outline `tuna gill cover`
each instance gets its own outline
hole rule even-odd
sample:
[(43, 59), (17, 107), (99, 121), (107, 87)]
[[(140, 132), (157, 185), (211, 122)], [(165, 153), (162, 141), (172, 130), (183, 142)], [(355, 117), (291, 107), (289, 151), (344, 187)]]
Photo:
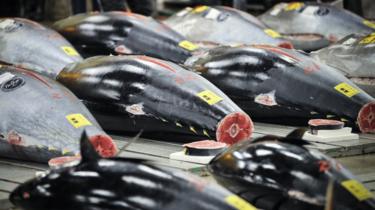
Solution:
[(370, 34), (365, 35), (355, 34), (350, 35), (341, 40), (335, 44), (328, 47), (312, 53), (312, 57), (316, 59), (321, 62), (334, 67), (339, 70), (347, 77), (368, 93), (374, 97), (375, 95), (374, 81), (375, 73), (375, 32)]
[(180, 63), (186, 60), (197, 47), (185, 39), (184, 37), (160, 22), (152, 18), (132, 13), (124, 12), (104, 12), (100, 13), (79, 14), (62, 20), (55, 23), (53, 27), (70, 41), (82, 54), (87, 56), (116, 54), (144, 54), (149, 56), (156, 57)]
[(64, 39), (61, 35), (50, 29), (30, 20), (18, 18), (0, 18), (0, 61), (1, 61), (11, 64), (15, 64), (24, 68), (31, 69), (49, 77), (54, 78), (67, 64), (82, 60), (82, 58), (69, 42)]
[(145, 132), (160, 131), (170, 131), (178, 133), (188, 133), (206, 138), (211, 138), (230, 144), (240, 140), (249, 139), (253, 130), (253, 124), (250, 117), (246, 114), (223, 93), (208, 81), (197, 74), (171, 62), (161, 60), (145, 56), (96, 56), (71, 65), (64, 69), (56, 79), (70, 89), (80, 98), (85, 100), (87, 105), (94, 113), (105, 129), (121, 131), (128, 131), (134, 127), (136, 132), (142, 128)]
[[(216, 48), (189, 58), (185, 64), (190, 66), (218, 87), (255, 119), (278, 119), (285, 117), (287, 122), (293, 117), (305, 119), (330, 115), (337, 116), (343, 120), (357, 122), (361, 132), (375, 132), (375, 106), (374, 99), (335, 69), (320, 63), (307, 56), (296, 51), (271, 46), (259, 45), (256, 46), (234, 47), (226, 47)], [(307, 119), (303, 123), (306, 125)]]
[(35, 73), (9, 66), (0, 66), (0, 118), (2, 121), (0, 124), (0, 156), (5, 157), (41, 162), (45, 163), (54, 157), (67, 156), (74, 156), (79, 154), (79, 139), (84, 128), (86, 130), (91, 142), (95, 148), (101, 155), (106, 157), (113, 156), (117, 151), (116, 146), (112, 140), (101, 128), (83, 104), (67, 89), (55, 81)]
[[(298, 136), (292, 134), (285, 138), (274, 136), (267, 136), (256, 139), (252, 142), (248, 141), (244, 141), (234, 145), (226, 151), (220, 154), (213, 159), (209, 165), (209, 170), (218, 182), (243, 198), (252, 203), (257, 207), (262, 209), (283, 210), (291, 209), (320, 210), (326, 209), (337, 210), (371, 210), (375, 209), (375, 202), (374, 195), (344, 167), (333, 159), (323, 154), (317, 150), (310, 150), (304, 147), (305, 142)], [(302, 133), (299, 131), (293, 134)]]
[(375, 29), (375, 24), (349, 11), (326, 4), (318, 3), (313, 3), (294, 2), (290, 3), (280, 3), (276, 5), (271, 9), (259, 17), (261, 21), (273, 29), (286, 34), (296, 34), (305, 33), (322, 35), (331, 41), (335, 42), (354, 32), (359, 33), (372, 33)]
[(125, 158), (117, 158), (101, 159), (96, 153), (83, 135), (81, 143), (82, 160), (80, 164), (70, 167), (64, 167), (47, 172), (44, 176), (30, 180), (21, 185), (12, 192), (10, 199), (15, 205), (27, 210), (85, 210), (89, 209), (104, 210), (120, 209), (125, 210), (190, 210), (194, 209), (201, 210), (257, 210), (252, 205), (221, 187), (207, 182), (195, 176), (179, 171), (162, 169), (140, 160)]
[(282, 38), (282, 35), (272, 29), (268, 28), (255, 17), (247, 13), (228, 7), (218, 6), (216, 7), (200, 6), (193, 9), (191, 8), (187, 8), (168, 18), (165, 23), (173, 29), (183, 35), (189, 40), (197, 42), (201, 41), (212, 42), (228, 45), (249, 44), (268, 44), (288, 48), (293, 48), (292, 44), (288, 41)]

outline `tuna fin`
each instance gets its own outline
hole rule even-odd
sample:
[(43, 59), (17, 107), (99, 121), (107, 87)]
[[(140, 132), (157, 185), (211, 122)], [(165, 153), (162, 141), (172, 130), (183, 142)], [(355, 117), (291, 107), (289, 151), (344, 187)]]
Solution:
[(304, 134), (307, 130), (307, 128), (298, 128), (289, 133), (286, 137), (281, 137), (277, 136), (269, 135), (253, 140), (253, 143), (261, 142), (266, 141), (277, 141), (285, 143), (287, 143), (303, 147), (304, 145), (308, 145), (311, 143), (302, 139), (302, 138)]
[(308, 129), (306, 128), (298, 128), (294, 130), (287, 135), (286, 138), (298, 139), (302, 139), (305, 133)]
[(140, 131), (140, 132), (127, 143), (122, 147), (121, 147), (116, 155), (117, 156), (119, 156), (119, 154), (132, 144), (137, 141), (143, 132), (143, 130)]
[(100, 156), (96, 151), (90, 141), (87, 135), (86, 131), (84, 131), (81, 136), (80, 145), (81, 159), (81, 163), (84, 162), (92, 161), (100, 159)]

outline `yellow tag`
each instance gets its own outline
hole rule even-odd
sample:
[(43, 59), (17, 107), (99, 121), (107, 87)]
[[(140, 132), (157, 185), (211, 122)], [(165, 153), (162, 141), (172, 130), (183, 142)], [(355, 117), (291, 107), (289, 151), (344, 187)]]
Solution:
[(363, 23), (364, 24), (374, 29), (375, 29), (375, 23), (368, 20), (364, 20)]
[(198, 47), (198, 46), (186, 40), (182, 41), (179, 43), (179, 46), (190, 51), (193, 51), (197, 49)]
[(227, 203), (234, 207), (238, 210), (257, 210), (257, 208), (256, 208), (241, 198), (235, 195), (231, 195), (227, 197), (226, 196), (225, 200)]
[(198, 6), (194, 8), (192, 12), (196, 13), (200, 13), (205, 11), (209, 9), (209, 7), (207, 6), (202, 5), (204, 6)]
[(341, 183), (341, 185), (345, 188), (352, 194), (360, 201), (362, 201), (373, 197), (373, 194), (367, 189), (359, 182), (355, 180), (348, 180)]
[(264, 32), (270, 36), (274, 38), (278, 38), (282, 37), (281, 34), (280, 34), (277, 32), (271, 29), (265, 29)]
[(304, 3), (300, 2), (292, 2), (294, 3), (289, 3), (285, 9), (285, 11), (290, 11), (297, 10), (303, 7), (304, 5)]
[(61, 47), (62, 49), (67, 55), (72, 56), (77, 56), (79, 55), (77, 51), (73, 48), (69, 46), (63, 46)]
[(223, 100), (222, 98), (218, 96), (213, 92), (209, 90), (204, 90), (206, 91), (203, 91), (197, 94), (197, 96), (199, 96), (202, 100), (206, 102), (210, 105), (213, 105), (221, 101), (222, 100)]
[(375, 43), (375, 33), (373, 33), (369, 35), (362, 39), (359, 43), (362, 44), (370, 44)]
[(80, 127), (92, 125), (90, 121), (85, 118), (82, 114), (69, 114), (71, 115), (67, 115), (66, 118), (70, 123), (72, 125), (76, 128), (80, 128)]
[(360, 92), (359, 90), (344, 82), (343, 82), (339, 84), (334, 87), (337, 91), (343, 94), (348, 97), (351, 97), (359, 93)]

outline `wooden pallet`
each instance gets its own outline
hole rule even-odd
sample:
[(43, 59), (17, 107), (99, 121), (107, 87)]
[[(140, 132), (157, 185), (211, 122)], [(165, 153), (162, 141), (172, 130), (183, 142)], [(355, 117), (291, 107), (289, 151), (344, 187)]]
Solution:
[[(321, 142), (315, 142), (311, 147), (319, 150), (329, 155), (339, 158), (339, 161), (356, 175), (365, 183), (370, 190), (375, 191), (375, 154), (365, 155), (366, 154), (375, 152), (375, 135), (360, 134), (360, 140), (350, 141), (340, 141), (327, 143)], [(181, 143), (174, 143), (164, 142), (141, 138), (127, 147), (125, 151), (121, 151), (120, 156), (129, 157), (134, 157), (147, 159), (152, 161), (157, 165), (164, 167), (171, 167), (189, 171), (199, 175), (211, 179), (208, 174), (204, 165), (169, 159), (169, 154), (182, 150)], [(36, 172), (43, 171), (49, 168), (46, 165), (6, 159), (0, 159), (0, 209), (7, 209), (11, 206), (7, 198), (12, 190), (21, 183), (35, 176)], [(286, 135), (295, 128), (291, 126), (271, 125), (270, 124), (256, 123), (254, 136), (255, 138), (269, 134), (282, 136)], [(112, 135), (120, 149), (131, 139), (123, 136)]]

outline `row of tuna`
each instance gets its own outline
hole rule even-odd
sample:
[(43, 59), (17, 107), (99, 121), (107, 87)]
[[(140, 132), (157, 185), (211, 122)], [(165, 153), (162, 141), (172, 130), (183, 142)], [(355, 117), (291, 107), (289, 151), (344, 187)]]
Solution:
[[(29, 113), (22, 112), (8, 98), (19, 98), (17, 94), (22, 91), (44, 91), (57, 81), (69, 89), (82, 101), (95, 117), (99, 124), (81, 106), (67, 111), (64, 116), (77, 116), (85, 122), (77, 126), (72, 125), (60, 133), (69, 135), (75, 127), (75, 140), (87, 124), (101, 130), (100, 125), (106, 130), (116, 131), (137, 132), (142, 129), (150, 135), (160, 132), (182, 135), (181, 139), (190, 141), (195, 139), (210, 138), (230, 144), (250, 137), (253, 130), (253, 124), (250, 118), (261, 121), (282, 122), (298, 122), (305, 126), (307, 119), (332, 117), (345, 121), (348, 125), (357, 126), (361, 132), (373, 132), (375, 128), (373, 115), (374, 99), (354, 83), (354, 81), (366, 89), (371, 89), (371, 78), (364, 77), (372, 72), (368, 70), (373, 64), (370, 57), (356, 52), (371, 53), (373, 33), (354, 42), (353, 38), (313, 53), (314, 58), (295, 50), (266, 45), (218, 46), (204, 42), (198, 46), (167, 26), (151, 18), (131, 13), (117, 12), (108, 12), (77, 15), (57, 22), (53, 27), (61, 33), (85, 55), (106, 55), (83, 59), (73, 46), (60, 35), (54, 31), (29, 20), (14, 18), (3, 18), (0, 23), (0, 60), (17, 67), (3, 66), (2, 83), (23, 87), (4, 92), (1, 96), (10, 103), (3, 104), (2, 115), (7, 116), (11, 113), (22, 113), (22, 118), (7, 117), (8, 121), (1, 126), (0, 135), (8, 142), (17, 137), (24, 145), (49, 148), (46, 153), (77, 153), (77, 141), (72, 148), (70, 143), (46, 144), (27, 139), (49, 138), (45, 133), (31, 127), (18, 122), (24, 118), (37, 119), (53, 101), (43, 98), (46, 104), (33, 102), (30, 100), (41, 101), (42, 96), (31, 98), (22, 98), (26, 104), (33, 104), (33, 109), (28, 108)], [(177, 25), (187, 20), (207, 27), (206, 20), (216, 24), (208, 27), (215, 32), (220, 32), (218, 28), (229, 25), (244, 29), (238, 25), (262, 24), (247, 13), (224, 7), (211, 8), (202, 6), (191, 10), (185, 10), (165, 21), (170, 25)], [(251, 43), (267, 43), (287, 47), (285, 39), (264, 35)], [(359, 58), (369, 59), (361, 63), (356, 59), (340, 59), (354, 52), (347, 48), (349, 40)], [(29, 80), (39, 81), (39, 87), (29, 87), (28, 83), (13, 84), (18, 78), (17, 74), (23, 74), (22, 81)], [(319, 5), (313, 7), (326, 8), (331, 16), (341, 12), (333, 7)], [(296, 12), (297, 4), (287, 5), (281, 12)], [(32, 120), (35, 127), (45, 127), (46, 123)], [(138, 54), (143, 55), (108, 56), (109, 53)], [(61, 93), (50, 96), (56, 100), (65, 100)], [(64, 142), (64, 136), (51, 132), (57, 138), (62, 138), (58, 142)], [(298, 5), (306, 10), (311, 7), (303, 4)], [(219, 40), (204, 40), (227, 44)], [(259, 28), (265, 33), (272, 29)], [(346, 72), (346, 77), (336, 69)], [(55, 121), (69, 123), (69, 120)], [(56, 123), (60, 129), (65, 127)], [(280, 9), (279, 5), (272, 10)], [(103, 141), (110, 142), (107, 137)], [(357, 65), (357, 69), (350, 68)], [(76, 100), (75, 104), (81, 104)]]
[(135, 210), (173, 210), (177, 209), (222, 210), (254, 210), (258, 209), (273, 210), (299, 209), (310, 210), (368, 210), (375, 209), (375, 199), (373, 194), (345, 168), (339, 163), (316, 150), (310, 150), (303, 146), (308, 143), (301, 139), (304, 130), (295, 130), (285, 138), (270, 136), (261, 137), (253, 141), (245, 140), (238, 143), (218, 155), (209, 163), (208, 168), (218, 182), (227, 189), (187, 173), (170, 169), (160, 168), (144, 160), (125, 158), (101, 158), (90, 142), (88, 137), (85, 133), (81, 139), (81, 161), (72, 166), (64, 166), (50, 171), (19, 186), (12, 192), (10, 199), (14, 204), (28, 210), (116, 209)]
[[(79, 165), (60, 169), (26, 184), (13, 193), (11, 201), (27, 209), (88, 209), (146, 209), (173, 209), (182, 207), (204, 209), (256, 209), (243, 199), (262, 209), (284, 209), (294, 207), (305, 209), (374, 209), (374, 200), (370, 192), (347, 171), (330, 158), (291, 142), (302, 137), (292, 135), (285, 139), (271, 136), (249, 142), (254, 127), (252, 120), (283, 123), (294, 122), (305, 125), (308, 119), (334, 117), (364, 132), (372, 133), (375, 129), (374, 99), (370, 94), (372, 89), (371, 72), (367, 67), (373, 65), (374, 24), (332, 6), (300, 3), (279, 4), (260, 17), (264, 24), (249, 14), (225, 7), (201, 7), (183, 10), (162, 23), (151, 18), (131, 13), (115, 12), (80, 14), (57, 22), (52, 27), (63, 35), (32, 21), (18, 18), (0, 18), (0, 60), (4, 63), (0, 68), (1, 105), (0, 116), (4, 119), (0, 128), (0, 156), (57, 164), (83, 157)], [(92, 147), (103, 157), (113, 157), (119, 152), (114, 142), (103, 130), (139, 133), (153, 136), (161, 132), (163, 139), (168, 134), (175, 140), (191, 141), (195, 139), (207, 138), (230, 144), (243, 141), (220, 155), (208, 167), (218, 181), (242, 199), (217, 186), (210, 186), (188, 176), (157, 168), (143, 161), (115, 158), (101, 160)], [(274, 29), (272, 16), (285, 16), (285, 20), (310, 16), (309, 22), (318, 21), (321, 26), (301, 31)], [(292, 46), (308, 51), (324, 47), (354, 31), (367, 34), (351, 35), (331, 46), (309, 54), (294, 50)], [(338, 24), (336, 30), (320, 30), (327, 20), (344, 20), (345, 24)], [(84, 129), (88, 133), (81, 140), (81, 153), (79, 138)], [(69, 197), (61, 186), (70, 186)], [(309, 164), (318, 165), (317, 169), (302, 167)], [(282, 25), (283, 18), (277, 18), (277, 25)], [(295, 21), (296, 30), (304, 27)]]

